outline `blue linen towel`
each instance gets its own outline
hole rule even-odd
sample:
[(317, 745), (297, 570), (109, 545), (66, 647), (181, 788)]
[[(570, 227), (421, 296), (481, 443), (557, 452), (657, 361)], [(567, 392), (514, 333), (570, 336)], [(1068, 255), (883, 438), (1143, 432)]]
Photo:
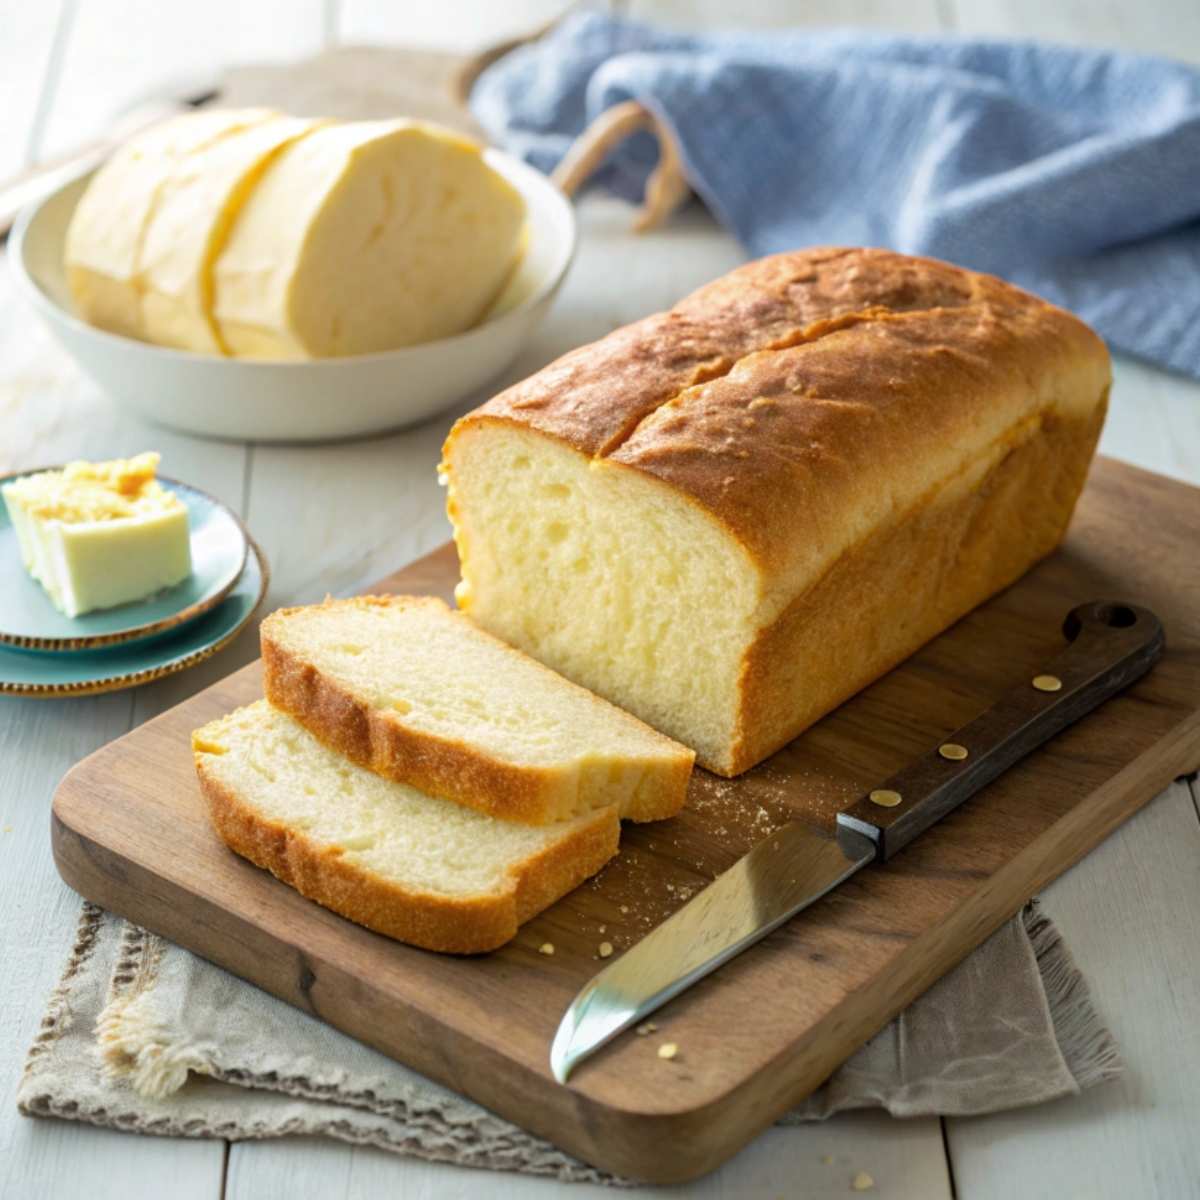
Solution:
[[(1200, 379), (1200, 71), (1170, 60), (1031, 42), (907, 36), (838, 29), (687, 35), (595, 13), (570, 17), (544, 38), (510, 53), (480, 75), (471, 95), (472, 110), (495, 141), (547, 172), (589, 122), (614, 104), (636, 98), (676, 132), (690, 184), (753, 256), (815, 244), (873, 245), (938, 257), (1003, 276), (1081, 315), (1116, 348)], [(627, 198), (639, 198), (656, 155), (651, 137), (642, 133), (618, 148), (597, 178)]]

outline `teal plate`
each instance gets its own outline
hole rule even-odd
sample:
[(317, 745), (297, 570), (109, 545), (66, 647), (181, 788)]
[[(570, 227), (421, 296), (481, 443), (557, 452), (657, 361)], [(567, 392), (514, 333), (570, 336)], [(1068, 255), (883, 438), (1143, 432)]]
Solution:
[(124, 643), (99, 650), (61, 654), (41, 653), (0, 645), (0, 693), (39, 697), (87, 695), (137, 686), (183, 670), (205, 660), (227, 645), (250, 621), (266, 593), (270, 577), (266, 560), (258, 547), (251, 539), (245, 568), (231, 590), (211, 610), (182, 626), (145, 640)]
[[(21, 561), (16, 535), (4, 504), (0, 500), (0, 642), (35, 651), (86, 651), (161, 635), (212, 611), (232, 589), (247, 562), (248, 535), (238, 518), (223, 504), (192, 486), (159, 475), (159, 483), (179, 497), (188, 510), (193, 571), (186, 580), (143, 600), (70, 618), (54, 607), (42, 586), (30, 577)], [(37, 472), (25, 471), (0, 478), (0, 485)]]

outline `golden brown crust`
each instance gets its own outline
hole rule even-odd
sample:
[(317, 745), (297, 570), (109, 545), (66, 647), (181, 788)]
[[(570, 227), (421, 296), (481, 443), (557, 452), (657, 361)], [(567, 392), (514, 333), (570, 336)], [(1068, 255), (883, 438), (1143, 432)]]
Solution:
[(506, 887), (493, 894), (462, 898), (408, 890), (346, 860), (339, 848), (322, 845), (298, 830), (266, 817), (207, 771), (204, 753), (194, 755), (201, 788), (217, 833), (229, 848), (319, 904), (374, 931), (431, 951), (466, 954), (486, 952), (504, 944), (516, 934), (518, 927), (597, 872), (617, 851), (620, 822), (612, 809), (601, 811), (572, 835), (553, 843), (512, 870)]
[[(551, 767), (524, 766), (498, 760), (471, 743), (407, 727), (397, 715), (371, 706), (283, 645), (274, 631), (296, 608), (286, 608), (271, 614), (261, 625), (264, 694), (271, 703), (294, 718), (323, 743), (359, 765), (431, 795), (453, 801), (497, 818), (539, 826), (570, 817), (578, 781)], [(667, 769), (646, 774), (633, 799), (620, 815), (635, 821), (663, 820), (677, 814), (684, 805), (694, 757), (686, 747), (676, 744), (680, 756)], [(444, 602), (433, 597), (365, 596), (330, 604), (384, 605), (421, 604), (446, 609)], [(662, 737), (646, 726), (646, 736)]]
[[(814, 547), (833, 546), (851, 514), (869, 513), (880, 484), (900, 492), (938, 474), (937, 450), (968, 455), (973, 442), (1060, 403), (1096, 399), (1108, 385), (1109, 363), (1103, 343), (1078, 319), (996, 278), (883, 250), (821, 248), (754, 261), (690, 295), (666, 313), (656, 314), (567, 355), (464, 417), (457, 427), (498, 420), (520, 424), (657, 479), (696, 502), (732, 533), (766, 573), (790, 574), (814, 565)], [(813, 536), (796, 537), (798, 513)]]
[(705, 765), (724, 775), (738, 775), (771, 754), (851, 696), (887, 672), (979, 604), (1006, 587), (1057, 546), (1069, 522), (1104, 420), (1105, 400), (1086, 416), (1048, 419), (1003, 450), (978, 478), (959, 480), (870, 535), (839, 558), (758, 635), (746, 654), (739, 684), (739, 723), (728, 762)]
[(493, 398), (475, 412), (513, 420), (560, 438), (587, 455), (609, 455), (649, 413), (689, 387), (725, 375), (738, 360), (754, 352), (795, 345), (799, 340), (821, 336), (828, 321), (885, 308), (894, 311), (961, 304), (970, 298), (970, 275), (945, 264), (882, 252), (832, 248), (818, 248), (756, 260), (695, 291), (666, 312), (654, 314), (573, 351)]

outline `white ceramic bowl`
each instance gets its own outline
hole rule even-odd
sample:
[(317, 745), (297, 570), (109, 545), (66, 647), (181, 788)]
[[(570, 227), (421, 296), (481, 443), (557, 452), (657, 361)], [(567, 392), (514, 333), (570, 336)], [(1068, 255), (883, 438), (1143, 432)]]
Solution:
[(163, 348), (96, 329), (77, 317), (64, 279), (63, 249), (67, 225), (88, 179), (75, 180), (19, 216), (10, 241), (10, 259), (23, 290), (63, 345), (114, 401), (155, 422), (193, 434), (231, 439), (309, 441), (358, 436), (417, 423), (457, 402), (503, 371), (516, 357), (549, 308), (572, 260), (576, 236), (573, 209), (560, 191), (541, 174), (509, 156), (489, 148), (485, 159), (522, 193), (529, 215), (529, 243), (522, 263), (484, 321), (464, 334), (383, 353), (296, 363), (230, 359)]

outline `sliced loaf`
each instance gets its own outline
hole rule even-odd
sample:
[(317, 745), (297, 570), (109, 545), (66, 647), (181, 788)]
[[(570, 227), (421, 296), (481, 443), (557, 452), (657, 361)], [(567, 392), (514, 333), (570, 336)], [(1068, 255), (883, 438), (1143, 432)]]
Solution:
[(206, 725), (192, 735), (196, 767), (217, 833), (230, 848), (316, 902), (372, 930), (430, 950), (460, 953), (486, 952), (510, 940), (521, 925), (600, 869), (616, 852), (620, 826), (614, 807), (550, 826), (531, 826), (496, 820), (381, 777), (345, 760), (265, 701), (259, 701)]
[(671, 817), (682, 808), (694, 757), (690, 751), (485, 632), (434, 597), (363, 597), (277, 611), (262, 624), (266, 697), (334, 749), (378, 773), (497, 817), (534, 824), (564, 820), (612, 804), (622, 816), (641, 822)]
[(675, 305), (570, 353), (458, 421), (445, 444), (442, 467), (463, 577), (457, 593), (459, 607), (482, 627), (695, 749), (701, 765), (727, 776), (746, 771), (1020, 576), (1060, 542), (1082, 488), (1104, 416), (1112, 369), (1103, 342), (1075, 317), (995, 278), (879, 249), (810, 248), (748, 263)]

